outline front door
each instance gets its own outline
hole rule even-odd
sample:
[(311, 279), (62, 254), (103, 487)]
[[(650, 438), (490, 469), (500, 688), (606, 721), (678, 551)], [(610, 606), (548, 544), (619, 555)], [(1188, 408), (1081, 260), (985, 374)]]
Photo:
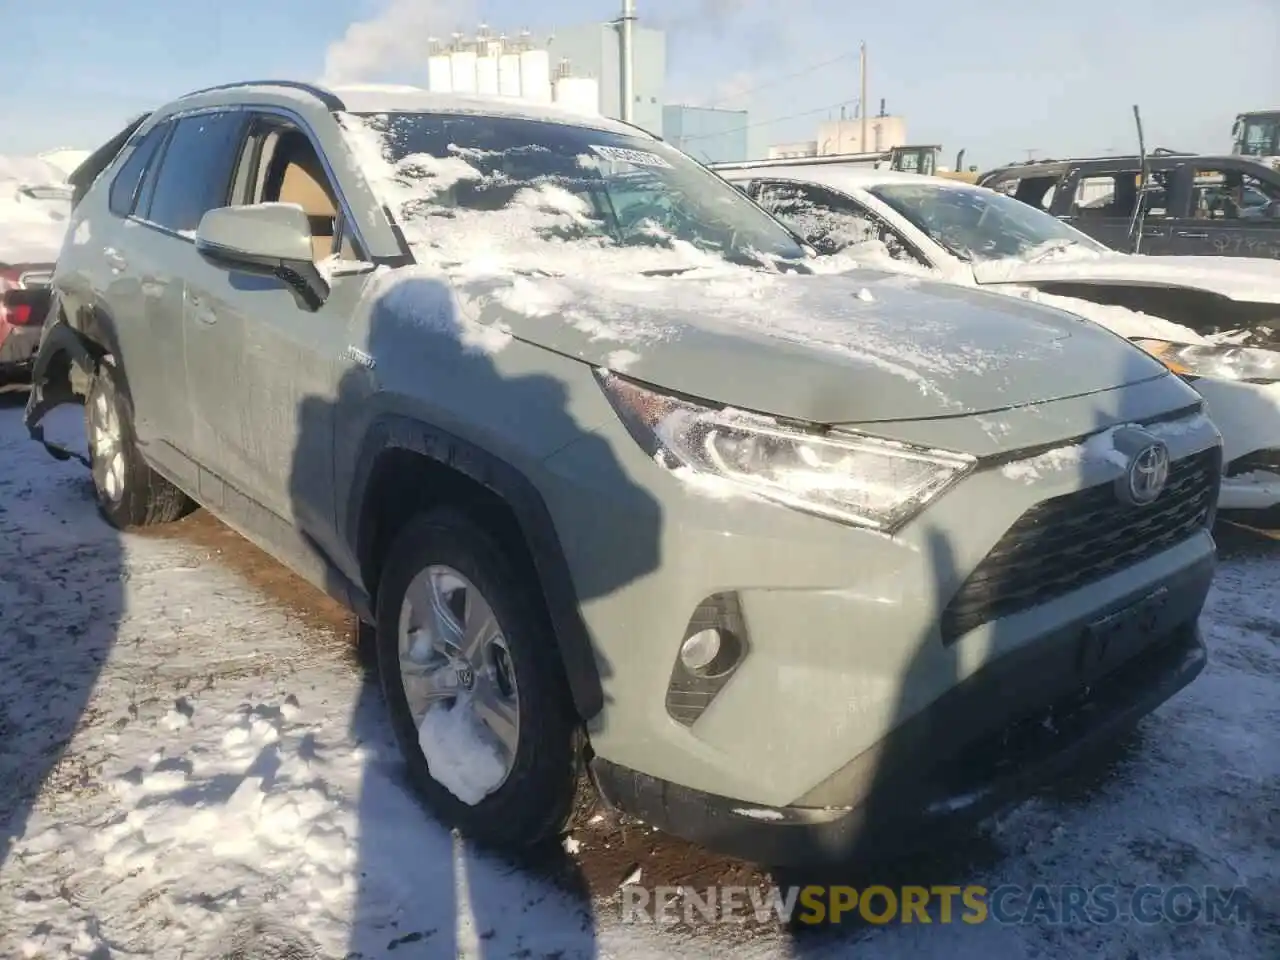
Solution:
[(230, 514), (244, 511), (246, 498), (297, 531), (303, 531), (329, 549), (333, 523), (333, 423), (338, 384), (352, 364), (347, 358), (350, 322), (367, 280), (368, 266), (362, 264), (351, 239), (345, 236), (337, 193), (308, 135), (288, 122), (263, 115), (254, 118), (239, 162), (232, 202), (283, 202), (301, 205), (311, 221), (316, 262), (327, 261), (331, 292), (319, 310), (307, 307), (284, 280), (241, 273), (202, 261), (192, 275), (187, 302), (187, 362), (202, 464), (226, 486), (217, 491)]
[(1120, 252), (1133, 252), (1133, 232), (1137, 225), (1134, 216), (1141, 195), (1144, 208), (1138, 252), (1146, 254), (1165, 254), (1171, 252), (1170, 184), (1171, 172), (1165, 169), (1152, 169), (1144, 190), (1140, 165), (1135, 162), (1129, 165), (1109, 165), (1104, 169), (1076, 168), (1069, 172), (1062, 185), (1063, 197), (1055, 199), (1054, 208), (1061, 211), (1060, 218), (1102, 243)]
[(1198, 161), (1183, 168), (1179, 185), (1184, 200), (1171, 227), (1174, 245), (1171, 252), (1179, 254), (1280, 259), (1280, 185), (1262, 176), (1247, 172), (1244, 162), (1225, 161)]

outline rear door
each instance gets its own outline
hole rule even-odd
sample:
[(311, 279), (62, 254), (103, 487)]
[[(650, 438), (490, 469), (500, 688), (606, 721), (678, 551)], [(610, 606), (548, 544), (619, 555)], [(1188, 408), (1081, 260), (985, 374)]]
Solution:
[(189, 311), (190, 279), (204, 261), (195, 251), (195, 230), (206, 210), (225, 205), (230, 188), (232, 168), (242, 137), (246, 116), (239, 110), (218, 109), (192, 113), (175, 119), (156, 168), (142, 184), (127, 245), (130, 262), (128, 271), (140, 284), (148, 332), (154, 342), (148, 379), (157, 386), (154, 408), (149, 414), (157, 425), (158, 448), (154, 458), (175, 473), (179, 481), (195, 492), (200, 488), (193, 461), (197, 460), (196, 410), (190, 383), (192, 367), (205, 368), (202, 358), (190, 356), (185, 318)]
[(1093, 238), (1120, 252), (1132, 252), (1134, 215), (1141, 194), (1145, 207), (1139, 252), (1150, 254), (1171, 253), (1172, 221), (1169, 207), (1171, 192), (1172, 171), (1166, 166), (1153, 164), (1150, 169), (1150, 180), (1143, 189), (1140, 163), (1133, 161), (1073, 167), (1064, 179), (1053, 205), (1055, 214)]
[(1215, 160), (1199, 160), (1184, 164), (1177, 183), (1180, 200), (1178, 214), (1173, 226), (1174, 247), (1170, 252), (1183, 255), (1208, 255), (1280, 259), (1280, 177), (1249, 162), (1223, 158)]
[[(163, 361), (166, 345), (148, 320), (145, 239), (134, 220), (138, 198), (170, 131), (170, 125), (162, 122), (121, 149), (121, 145), (99, 151), (99, 161), (110, 153), (107, 163), (82, 164), (78, 171), (84, 178), (76, 187), (81, 199), (74, 215), (71, 242), (65, 246), (58, 269), (58, 294), (64, 305), (80, 313), (80, 322), (110, 348), (129, 388), (136, 434), (148, 456), (164, 432), (166, 415), (171, 406)], [(105, 169), (112, 169), (111, 180), (89, 198), (86, 190)], [(121, 163), (110, 167), (117, 155), (121, 155)]]
[[(306, 308), (284, 280), (245, 274), (203, 261), (193, 269), (187, 319), (188, 371), (195, 408), (199, 455), (202, 466), (290, 527), (302, 530), (333, 551), (333, 416), (339, 382), (351, 365), (344, 353), (350, 341), (350, 321), (371, 270), (347, 216), (338, 183), (324, 161), (313, 134), (294, 119), (264, 111), (251, 114), (249, 130), (237, 160), (231, 204), (283, 202), (301, 205), (312, 225), (313, 253), (330, 283), (330, 295), (317, 311)], [(245, 508), (231, 490), (210, 491), (211, 502), (220, 502), (233, 515)], [(262, 525), (261, 518), (245, 518), (273, 540), (282, 538)]]

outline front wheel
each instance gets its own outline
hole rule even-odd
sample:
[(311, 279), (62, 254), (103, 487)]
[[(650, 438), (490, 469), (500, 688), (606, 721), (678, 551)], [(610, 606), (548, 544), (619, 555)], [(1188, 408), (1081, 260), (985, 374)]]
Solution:
[(191, 503), (184, 493), (152, 469), (143, 458), (138, 448), (129, 404), (120, 386), (119, 375), (112, 363), (101, 361), (91, 381), (85, 401), (85, 425), (91, 470), (100, 511), (111, 524), (120, 529), (164, 523), (177, 520), (190, 509)]
[(528, 575), (508, 561), (509, 555), (488, 532), (454, 509), (424, 513), (407, 524), (391, 549), (378, 592), (376, 644), (382, 688), (411, 780), (438, 818), (477, 842), (510, 850), (532, 847), (561, 833), (568, 826), (583, 786), (581, 738), (547, 618)]

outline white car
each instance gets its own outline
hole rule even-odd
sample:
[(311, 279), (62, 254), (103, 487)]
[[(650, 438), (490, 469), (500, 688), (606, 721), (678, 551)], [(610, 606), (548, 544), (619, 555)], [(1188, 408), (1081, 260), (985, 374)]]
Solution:
[(1280, 261), (1227, 257), (1174, 257), (1131, 255), (1113, 251), (1052, 216), (999, 193), (954, 180), (897, 172), (816, 164), (751, 168), (720, 173), (784, 222), (822, 255), (832, 255), (829, 268), (870, 267), (925, 274), (1058, 306), (1099, 323), (1136, 342), (1190, 382), (1202, 395), (1224, 439), (1225, 470), (1219, 509), (1258, 512), (1264, 522), (1280, 521)]

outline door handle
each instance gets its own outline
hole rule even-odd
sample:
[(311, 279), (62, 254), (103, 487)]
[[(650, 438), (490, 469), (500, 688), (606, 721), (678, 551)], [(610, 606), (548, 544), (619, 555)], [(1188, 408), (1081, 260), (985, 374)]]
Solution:
[(1181, 238), (1208, 239), (1209, 234), (1207, 232), (1179, 230), (1175, 232), (1175, 235)]
[(1145, 237), (1157, 237), (1165, 235), (1165, 230), (1157, 228), (1144, 228), (1142, 235)]

